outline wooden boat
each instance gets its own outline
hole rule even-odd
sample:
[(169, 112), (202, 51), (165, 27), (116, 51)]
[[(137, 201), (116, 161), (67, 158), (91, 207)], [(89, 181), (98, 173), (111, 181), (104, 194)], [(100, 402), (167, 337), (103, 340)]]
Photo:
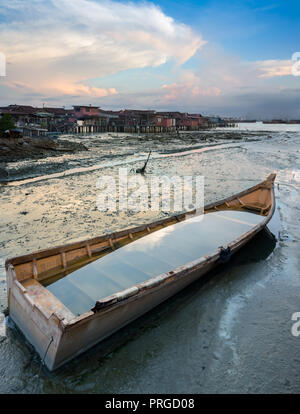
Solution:
[(220, 263), (225, 261), (266, 226), (273, 214), (275, 208), (274, 187), (275, 174), (271, 174), (266, 180), (243, 192), (205, 207), (204, 214), (198, 215), (194, 211), (160, 220), (152, 223), (83, 241), (65, 245), (6, 260), (9, 315), (44, 360), (49, 370), (53, 370), (59, 367), (178, 292)]

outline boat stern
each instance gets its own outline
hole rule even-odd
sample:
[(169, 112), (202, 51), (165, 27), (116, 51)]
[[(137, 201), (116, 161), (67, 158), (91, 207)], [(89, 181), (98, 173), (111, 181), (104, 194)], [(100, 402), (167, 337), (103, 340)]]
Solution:
[(66, 319), (71, 316), (64, 314), (63, 310), (58, 307), (57, 312), (50, 311), (43, 305), (45, 290), (38, 282), (34, 284), (34, 289), (26, 287), (26, 283), (19, 283), (14, 267), (11, 263), (6, 263), (6, 270), (7, 288), (9, 316), (23, 334), (27, 340), (36, 350), (50, 371), (54, 369), (57, 352), (65, 327)]

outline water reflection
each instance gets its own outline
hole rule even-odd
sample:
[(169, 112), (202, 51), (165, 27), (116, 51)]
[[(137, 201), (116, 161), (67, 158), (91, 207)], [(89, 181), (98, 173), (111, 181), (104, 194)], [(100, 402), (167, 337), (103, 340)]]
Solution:
[(276, 246), (277, 240), (274, 234), (270, 231), (268, 227), (266, 227), (253, 238), (237, 255), (233, 257), (231, 265), (240, 265), (249, 263), (254, 262), (258, 262), (267, 259), (270, 254), (272, 253)]

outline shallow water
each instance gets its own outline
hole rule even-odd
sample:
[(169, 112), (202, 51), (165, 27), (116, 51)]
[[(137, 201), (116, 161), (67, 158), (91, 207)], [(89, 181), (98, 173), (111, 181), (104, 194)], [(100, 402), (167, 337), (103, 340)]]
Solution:
[[(243, 124), (240, 129), (209, 131), (198, 134), (182, 134), (178, 137), (168, 136), (131, 137), (110, 135), (77, 137), (87, 143), (91, 151), (77, 155), (46, 159), (39, 162), (24, 161), (8, 165), (11, 179), (19, 180), (0, 186), (1, 211), (0, 234), (0, 392), (42, 393), (167, 392), (300, 392), (299, 353), (300, 337), (291, 336), (291, 315), (299, 310), (300, 283), (299, 242), (300, 127)], [(130, 169), (141, 165), (149, 149), (153, 152), (146, 181), (152, 174), (204, 175), (206, 204), (251, 186), (260, 181), (273, 171), (277, 172), (276, 186), (277, 212), (269, 227), (278, 239), (277, 243), (264, 234), (236, 258), (232, 264), (225, 266), (205, 281), (199, 281), (55, 373), (40, 370), (40, 359), (24, 342), (22, 337), (9, 321), (4, 321), (3, 313), (7, 307), (4, 262), (6, 258), (140, 224), (167, 215), (155, 212), (137, 213), (106, 213), (97, 211), (96, 200), (98, 192), (96, 181), (103, 172), (116, 176), (120, 165)]]

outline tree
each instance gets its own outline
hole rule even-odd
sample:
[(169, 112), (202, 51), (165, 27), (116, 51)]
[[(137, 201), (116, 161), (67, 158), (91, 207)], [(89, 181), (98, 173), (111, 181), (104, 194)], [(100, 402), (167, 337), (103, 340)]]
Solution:
[(47, 129), (47, 121), (46, 120), (42, 120), (41, 124), (41, 128), (46, 129)]
[(12, 116), (9, 114), (4, 114), (0, 119), (0, 136), (2, 136), (6, 130), (9, 130), (15, 128), (15, 127)]

